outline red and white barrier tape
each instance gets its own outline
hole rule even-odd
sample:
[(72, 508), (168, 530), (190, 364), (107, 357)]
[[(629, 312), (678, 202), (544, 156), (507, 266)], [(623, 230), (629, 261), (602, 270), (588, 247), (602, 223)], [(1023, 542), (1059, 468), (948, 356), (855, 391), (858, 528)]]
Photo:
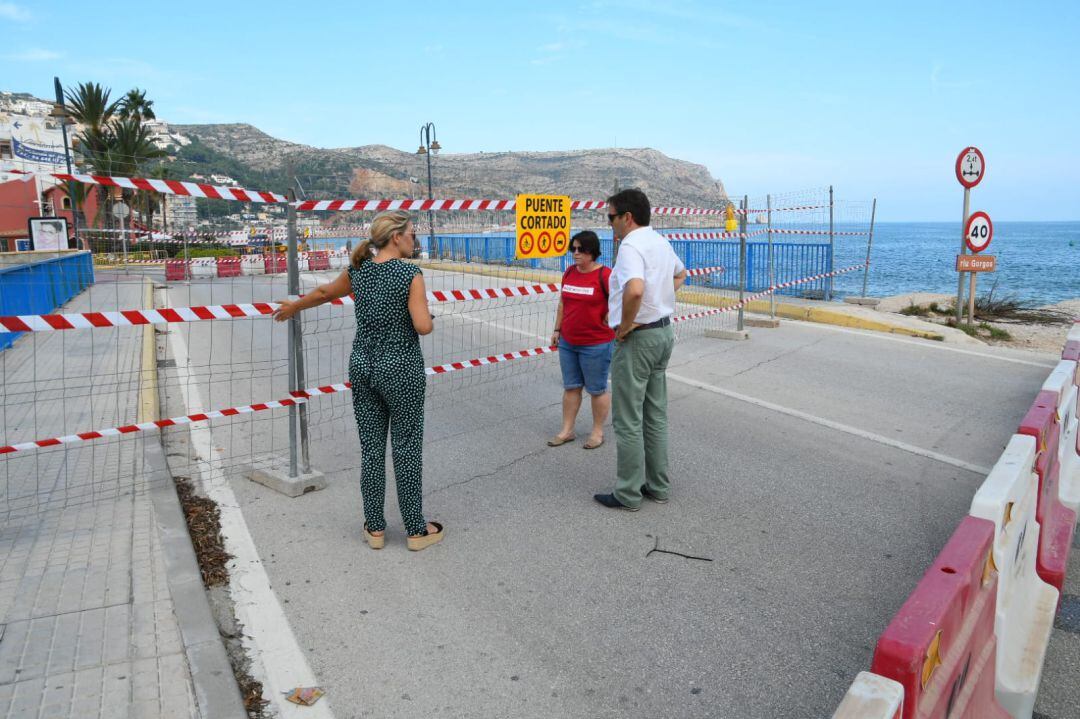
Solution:
[(425, 373), (430, 376), (439, 374), (443, 374), (459, 370), (493, 364), (551, 353), (559, 351), (556, 346), (548, 346), (514, 352), (440, 365), (426, 368)]
[(866, 236), (869, 232), (837, 231), (831, 232), (827, 230), (811, 230), (789, 229), (774, 228), (768, 231), (778, 234), (801, 235), (828, 236), (830, 235), (839, 236)]
[[(290, 392), (290, 397), (268, 402), (259, 403), (110, 428), (14, 444), (0, 447), (0, 454), (8, 454), (16, 452), (93, 440), (113, 436), (119, 436), (144, 431), (158, 430), (168, 427), (285, 407), (306, 402), (311, 397), (343, 392), (350, 389), (350, 384), (346, 382)], [(500, 363), (557, 352), (557, 346), (547, 346), (456, 362), (424, 368), (427, 376), (439, 375), (471, 368)], [(749, 296), (737, 305), (673, 318), (672, 322), (680, 322), (735, 310), (749, 302), (772, 293), (779, 289), (833, 276), (859, 269), (865, 266), (860, 264), (831, 272), (775, 285), (763, 292)]]
[(688, 270), (687, 273), (689, 277), (711, 274), (719, 274), (725, 272), (725, 268), (721, 266), (693, 269)]
[(670, 240), (708, 240), (738, 238), (745, 238), (747, 239), (767, 233), (767, 228), (746, 233), (730, 232), (679, 232), (661, 233), (666, 238)]
[(763, 291), (745, 297), (742, 301), (730, 306), (713, 309), (672, 318), (673, 323), (691, 320), (738, 310), (751, 302), (774, 293), (778, 290), (839, 275), (856, 270), (864, 268), (866, 264), (858, 264), (830, 272), (790, 281), (776, 284)]
[[(103, 312), (0, 316), (0, 333), (58, 331), (64, 330), (138, 326), (152, 324), (180, 323), (265, 316), (270, 315), (281, 306), (277, 303), (240, 303), (206, 306), (195, 306), (149, 310), (127, 310)], [(427, 293), (428, 301), (439, 303), (534, 296), (561, 291), (559, 285), (549, 283), (523, 286), (431, 291)], [(355, 304), (351, 297), (332, 300), (330, 304), (342, 306)]]
[(174, 180), (159, 179), (115, 177), (79, 174), (51, 173), (52, 177), (65, 181), (74, 181), (79, 183), (148, 191), (166, 194), (259, 203), (285, 203), (288, 199), (283, 195), (276, 193)]
[[(516, 209), (516, 200), (464, 199), (412, 199), (392, 200), (388, 199), (372, 200), (308, 200), (295, 202), (296, 209), (302, 211), (356, 211), (379, 212), (391, 210), (423, 211), (507, 211)], [(571, 204), (571, 210), (594, 210), (606, 208), (607, 202), (599, 200), (573, 200)]]
[[(187, 196), (260, 203), (286, 203), (287, 197), (277, 193), (175, 180), (116, 177), (81, 174), (51, 173), (36, 173), (13, 169), (9, 169), (2, 172), (32, 175), (39, 174), (66, 181)], [(299, 210), (383, 211), (398, 209), (420, 211), (453, 210), (457, 211), (480, 210), (515, 210), (515, 200), (474, 200), (470, 199), (412, 200), (382, 200), (303, 200), (290, 203)], [(659, 206), (651, 209), (653, 215), (718, 215), (727, 213), (727, 209)], [(605, 200), (573, 200), (571, 210), (600, 210), (608, 207)], [(827, 205), (772, 208), (771, 212), (803, 211), (826, 209)], [(734, 214), (743, 215), (767, 213), (769, 209), (747, 209), (733, 208)]]
[(819, 205), (815, 206), (795, 206), (766, 209), (752, 210), (752, 212), (759, 213), (775, 212), (800, 211), (806, 211), (822, 209), (828, 209), (830, 205)]
[[(59, 331), (64, 330), (138, 326), (152, 324), (182, 323), (272, 315), (280, 305), (276, 303), (238, 303), (207, 306), (195, 306), (149, 310), (127, 310), (103, 312), (0, 316), (0, 333)], [(427, 301), (438, 303), (523, 297), (560, 292), (560, 285), (552, 283), (519, 286), (428, 291)], [(168, 260), (168, 262), (193, 265), (216, 264), (218, 258), (202, 258), (191, 260)], [(688, 270), (689, 277), (724, 272), (723, 266)], [(355, 304), (351, 297), (332, 300), (330, 304), (342, 306)], [(219, 258), (229, 264), (238, 263), (248, 258)], [(259, 256), (254, 261), (261, 261), (263, 257)]]
[[(54, 446), (63, 445), (160, 429), (168, 427), (286, 407), (307, 402), (312, 397), (343, 392), (351, 388), (351, 383), (345, 382), (290, 392), (290, 397), (277, 400), (186, 415), (182, 416), (101, 429), (62, 436), (0, 446), (0, 455)], [(429, 376), (446, 374), (455, 371), (494, 364), (556, 352), (558, 347), (548, 346), (456, 362), (425, 368), (425, 374)]]

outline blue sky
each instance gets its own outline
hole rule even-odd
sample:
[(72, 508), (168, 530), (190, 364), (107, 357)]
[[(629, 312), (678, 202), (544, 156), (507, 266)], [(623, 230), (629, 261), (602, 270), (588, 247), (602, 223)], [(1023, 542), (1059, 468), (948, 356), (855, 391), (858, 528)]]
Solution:
[(446, 152), (647, 147), (705, 165), (732, 193), (758, 195), (834, 184), (838, 198), (879, 200), (879, 220), (960, 220), (962, 192), (952, 173), (955, 156), (965, 145), (978, 145), (988, 160), (986, 180), (973, 192), (973, 204), (1000, 220), (1080, 220), (1080, 42), (1080, 2), (1034, 2), (838, 3), (605, 2), (458, 3), (133, 3), (121, 5), (59, 1), (0, 0), (0, 88), (51, 97), (54, 74), (67, 84), (94, 79), (122, 92), (135, 85), (148, 90), (160, 117), (177, 123), (247, 122), (284, 139), (328, 148), (379, 143), (413, 151), (421, 122), (433, 121)]

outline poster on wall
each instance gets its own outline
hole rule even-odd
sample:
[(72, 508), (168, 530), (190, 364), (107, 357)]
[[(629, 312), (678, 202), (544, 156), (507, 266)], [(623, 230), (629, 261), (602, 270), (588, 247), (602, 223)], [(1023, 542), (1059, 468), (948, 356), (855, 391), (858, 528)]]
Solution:
[(31, 249), (38, 251), (52, 251), (68, 249), (68, 226), (67, 219), (62, 217), (34, 217), (28, 219), (28, 229), (30, 237)]

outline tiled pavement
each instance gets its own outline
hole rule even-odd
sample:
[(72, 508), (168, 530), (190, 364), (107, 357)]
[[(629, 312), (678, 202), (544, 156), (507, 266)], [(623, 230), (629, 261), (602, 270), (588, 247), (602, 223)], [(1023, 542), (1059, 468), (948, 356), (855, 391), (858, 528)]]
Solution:
[[(0, 717), (87, 718), (198, 717), (202, 715), (166, 568), (167, 557), (152, 489), (167, 476), (144, 465), (144, 442), (159, 441), (155, 435), (100, 440), (84, 445), (8, 455), (0, 461), (0, 650)], [(141, 327), (106, 331), (42, 333), (24, 336), (0, 356), (5, 443), (134, 421), (138, 404)], [(141, 278), (99, 277), (99, 283), (67, 305), (67, 312), (143, 306), (144, 288)], [(210, 614), (195, 612), (205, 623)], [(195, 627), (205, 637), (208, 626)]]

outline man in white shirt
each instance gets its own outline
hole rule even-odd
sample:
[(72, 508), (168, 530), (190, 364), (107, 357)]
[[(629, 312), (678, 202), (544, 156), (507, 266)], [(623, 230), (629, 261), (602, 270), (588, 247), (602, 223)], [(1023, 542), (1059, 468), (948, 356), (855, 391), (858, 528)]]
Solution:
[(667, 503), (669, 495), (666, 369), (674, 344), (674, 332), (670, 321), (675, 309), (675, 293), (687, 278), (686, 268), (665, 238), (650, 227), (651, 208), (646, 194), (636, 189), (627, 189), (608, 198), (608, 216), (618, 248), (616, 261), (610, 279), (608, 320), (617, 335), (611, 367), (613, 425), (617, 440), (617, 462), (616, 485), (612, 494), (594, 494), (594, 499), (605, 507), (638, 511), (643, 497), (659, 503)]

